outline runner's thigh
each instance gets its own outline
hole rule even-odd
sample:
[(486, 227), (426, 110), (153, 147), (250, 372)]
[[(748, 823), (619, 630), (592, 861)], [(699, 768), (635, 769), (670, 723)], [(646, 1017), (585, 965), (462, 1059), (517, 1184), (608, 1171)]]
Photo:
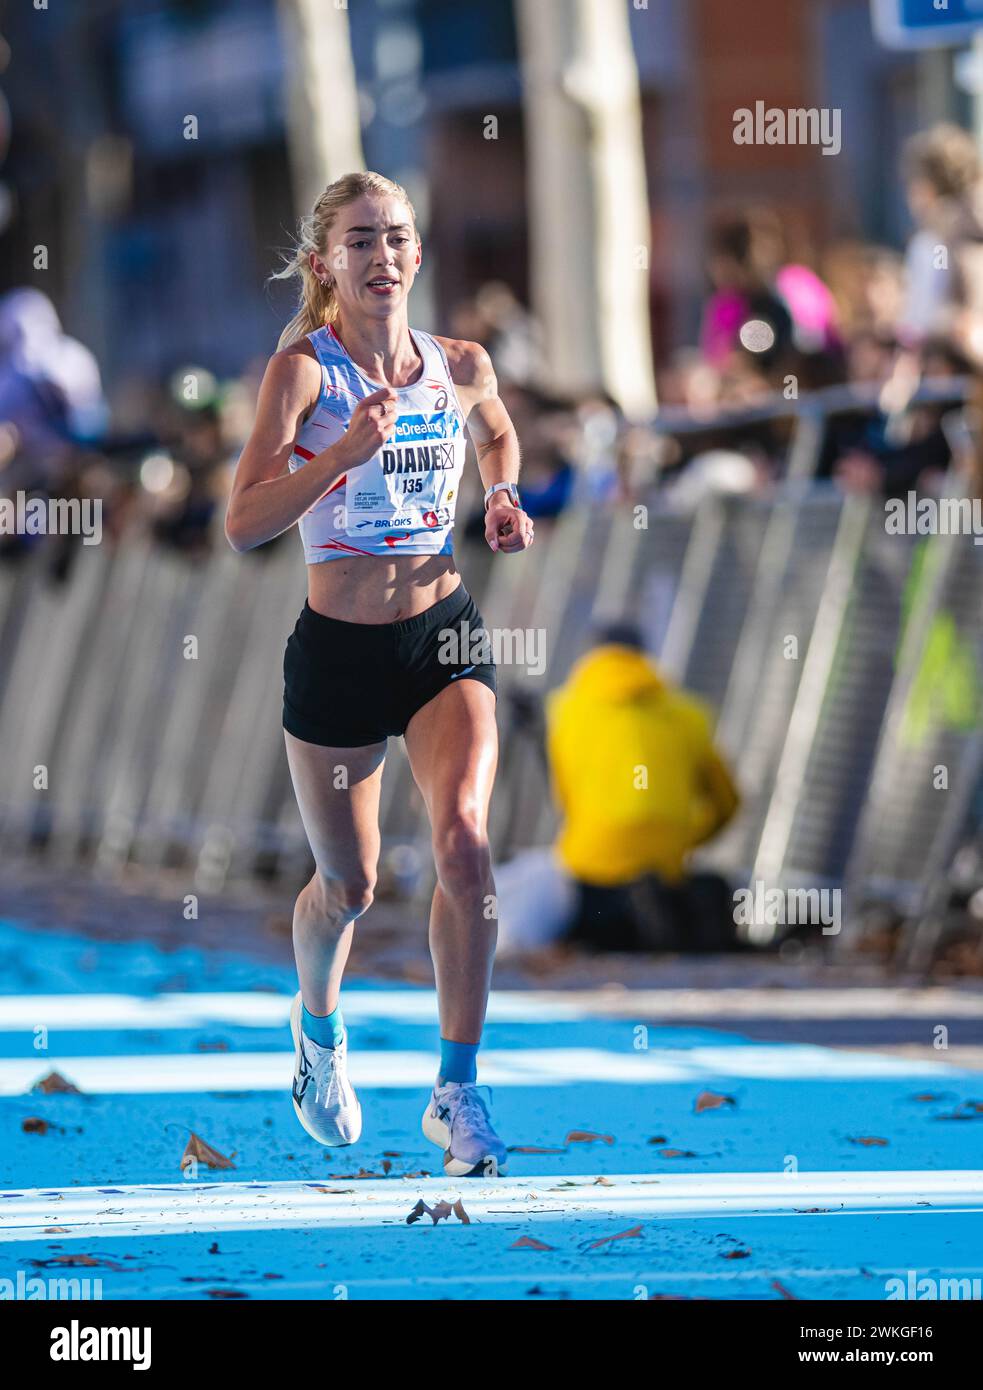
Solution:
[(289, 768), (299, 809), (318, 871), (326, 878), (375, 882), (380, 845), (379, 812), (381, 783), (386, 749), (385, 742), (359, 747), (331, 747), (305, 742), (284, 730)]

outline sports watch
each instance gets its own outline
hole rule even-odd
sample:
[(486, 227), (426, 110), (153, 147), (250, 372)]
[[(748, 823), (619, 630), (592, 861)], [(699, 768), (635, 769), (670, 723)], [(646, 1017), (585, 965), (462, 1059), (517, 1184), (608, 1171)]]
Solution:
[(510, 500), (515, 508), (520, 509), (521, 505), (517, 486), (514, 482), (508, 481), (503, 481), (492, 484), (485, 492), (484, 497), (484, 505), (486, 511), (489, 501), (494, 493), (501, 490), (507, 490)]

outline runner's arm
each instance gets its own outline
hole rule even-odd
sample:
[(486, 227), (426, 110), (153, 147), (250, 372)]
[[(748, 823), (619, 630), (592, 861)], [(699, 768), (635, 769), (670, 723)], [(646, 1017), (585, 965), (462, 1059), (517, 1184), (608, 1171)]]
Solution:
[[(485, 489), (498, 482), (518, 482), (520, 467), (520, 451), (516, 431), (498, 394), (497, 381), (488, 352), (478, 343), (442, 339), (448, 358), (452, 376), (476, 451), (479, 471)], [(533, 523), (523, 509), (515, 508), (504, 489), (494, 494), (486, 510), (486, 539), (492, 550), (508, 554), (528, 549), (533, 542)]]
[(243, 552), (265, 543), (289, 528), (317, 501), (346, 468), (337, 444), (329, 447), (292, 474), (287, 471), (289, 457), (304, 417), (316, 401), (320, 388), (320, 370), (316, 360), (302, 352), (281, 351), (271, 356), (260, 388), (253, 428), (236, 466), (226, 514), (225, 534), (234, 551)]
[(475, 448), (480, 476), (486, 489), (494, 483), (505, 481), (518, 482), (520, 467), (519, 438), (498, 393), (498, 385), (489, 354), (479, 343), (443, 339), (448, 355), (453, 381), (466, 416), (467, 427)]

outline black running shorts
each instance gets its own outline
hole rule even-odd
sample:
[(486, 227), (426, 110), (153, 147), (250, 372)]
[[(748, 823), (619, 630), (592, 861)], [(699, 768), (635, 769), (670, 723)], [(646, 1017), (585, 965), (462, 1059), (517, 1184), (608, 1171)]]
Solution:
[(412, 716), (446, 686), (462, 679), (479, 680), (497, 694), (496, 673), (489, 634), (482, 645), (484, 623), (476, 604), (462, 583), (452, 593), (415, 617), (384, 624), (359, 624), (323, 616), (306, 603), (285, 648), (283, 667), (284, 679), (283, 728), (302, 741), (333, 747), (364, 746), (403, 734)]

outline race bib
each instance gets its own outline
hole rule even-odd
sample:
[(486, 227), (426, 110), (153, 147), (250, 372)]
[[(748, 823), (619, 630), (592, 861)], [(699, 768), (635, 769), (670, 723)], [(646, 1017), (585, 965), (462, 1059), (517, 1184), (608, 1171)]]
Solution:
[(353, 538), (382, 531), (393, 532), (436, 530), (448, 526), (453, 516), (466, 449), (461, 418), (456, 410), (448, 410), (429, 415), (409, 413), (398, 418), (391, 438), (365, 464), (347, 471), (345, 532)]

